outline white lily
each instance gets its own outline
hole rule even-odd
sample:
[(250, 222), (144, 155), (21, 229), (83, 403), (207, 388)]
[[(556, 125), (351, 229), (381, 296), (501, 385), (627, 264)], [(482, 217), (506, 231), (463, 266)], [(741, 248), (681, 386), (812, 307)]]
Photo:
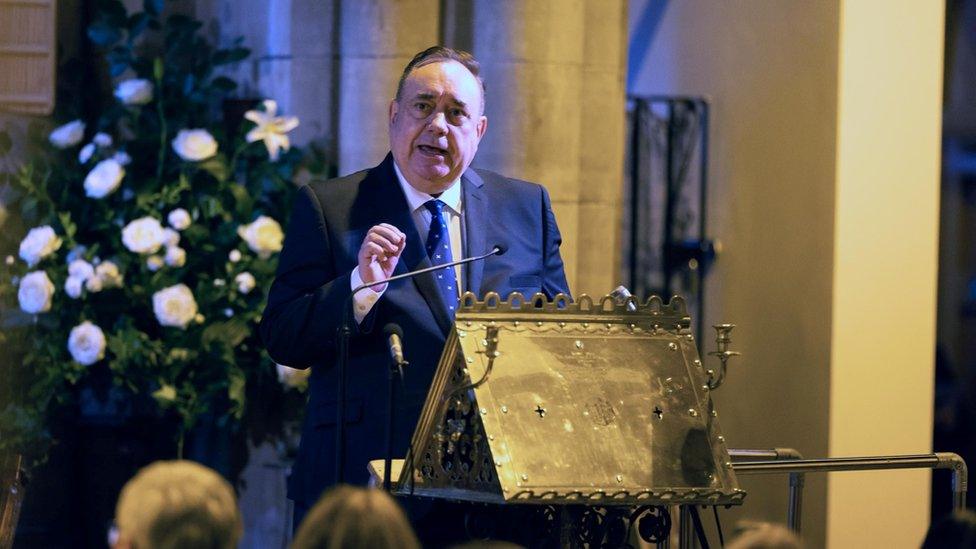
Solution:
[(246, 140), (249, 144), (262, 139), (268, 151), (271, 161), (277, 161), (280, 149), (287, 151), (290, 147), (290, 142), (286, 133), (292, 130), (300, 124), (296, 116), (277, 116), (277, 103), (273, 100), (268, 99), (263, 101), (264, 112), (257, 110), (250, 110), (245, 113), (245, 118), (257, 124), (246, 136)]

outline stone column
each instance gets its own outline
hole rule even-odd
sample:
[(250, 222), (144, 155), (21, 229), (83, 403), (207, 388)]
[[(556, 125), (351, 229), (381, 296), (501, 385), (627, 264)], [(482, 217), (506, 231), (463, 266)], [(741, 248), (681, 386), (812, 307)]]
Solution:
[(388, 132), (388, 108), (402, 69), (415, 53), (438, 43), (440, 31), (440, 2), (436, 0), (342, 0), (339, 14), (341, 33), (339, 95), (339, 175), (346, 174), (379, 164), (389, 149)]
[(338, 1), (306, 0), (244, 0), (238, 1), (219, 0), (212, 2), (197, 2), (196, 15), (204, 20), (213, 19), (219, 43), (225, 46), (237, 37), (244, 37), (243, 45), (253, 50), (248, 62), (231, 69), (232, 75), (241, 85), (238, 94), (243, 97), (276, 99), (280, 113), (300, 117), (300, 126), (290, 134), (293, 143), (302, 145), (317, 139), (325, 148), (328, 161), (335, 161), (336, 88), (330, 84), (336, 80), (336, 51), (338, 43), (336, 22)]
[[(623, 150), (623, 59), (626, 16), (622, 0), (596, 3), (577, 0), (473, 0), (472, 51), (482, 64), (487, 89), (488, 130), (475, 163), (511, 176), (543, 183), (549, 191), (564, 240), (562, 251), (572, 292), (605, 293), (616, 279), (619, 238), (617, 233)], [(597, 140), (599, 150), (591, 150)]]
[(604, 0), (585, 3), (585, 28), (583, 44), (582, 84), (580, 101), (579, 190), (579, 228), (575, 235), (566, 234), (565, 238), (575, 238), (577, 243), (577, 277), (574, 292), (602, 296), (620, 284), (621, 227), (625, 140), (627, 4), (625, 0)]

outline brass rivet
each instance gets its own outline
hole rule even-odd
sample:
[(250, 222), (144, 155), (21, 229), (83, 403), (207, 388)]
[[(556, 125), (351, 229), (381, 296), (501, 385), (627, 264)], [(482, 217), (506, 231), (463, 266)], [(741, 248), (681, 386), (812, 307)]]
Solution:
[(522, 481), (528, 481), (528, 475), (526, 474), (522, 474), (521, 477)]
[(466, 360), (466, 362), (470, 364), (474, 362), (474, 361), (473, 357), (467, 357)]
[(508, 411), (508, 410), (507, 406), (503, 405), (501, 408), (502, 413), (507, 413)]
[(575, 343), (576, 348), (581, 350), (582, 349), (584, 348), (584, 345), (582, 341), (580, 340), (576, 340)]
[(623, 479), (622, 475), (618, 474), (615, 478), (618, 483), (622, 483)]
[(486, 415), (488, 412), (489, 411), (485, 408), (481, 408), (480, 411), (480, 412), (482, 415)]
[(697, 417), (698, 415), (698, 414), (697, 410), (693, 409), (689, 409), (689, 414), (693, 417)]
[(669, 342), (668, 346), (671, 351), (676, 351), (679, 349), (678, 348), (677, 344), (673, 342)]

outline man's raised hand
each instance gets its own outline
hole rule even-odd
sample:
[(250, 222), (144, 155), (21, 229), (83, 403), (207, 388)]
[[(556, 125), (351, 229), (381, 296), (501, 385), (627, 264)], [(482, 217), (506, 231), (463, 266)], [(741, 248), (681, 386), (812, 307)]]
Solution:
[[(358, 267), (360, 277), (364, 283), (371, 283), (391, 276), (406, 245), (406, 235), (393, 225), (383, 223), (370, 228), (363, 241), (358, 254)], [(372, 287), (376, 291), (384, 291), (385, 285), (381, 287)]]

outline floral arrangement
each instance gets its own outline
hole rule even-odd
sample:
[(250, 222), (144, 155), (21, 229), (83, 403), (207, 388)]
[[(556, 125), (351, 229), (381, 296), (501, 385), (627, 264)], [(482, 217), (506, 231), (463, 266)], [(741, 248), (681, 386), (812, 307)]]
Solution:
[[(238, 44), (226, 49), (213, 49), (199, 34), (201, 23), (180, 14), (162, 18), (162, 1), (147, 1), (142, 12), (130, 14), (116, 1), (102, 2), (87, 35), (104, 54), (115, 86), (96, 120), (75, 119), (54, 129), (25, 165), (0, 174), (0, 198), (4, 211), (19, 211), (23, 233), (6, 224), (4, 238), (22, 237), (0, 266), (0, 311), (5, 312), (4, 340), (24, 355), (4, 377), (19, 386), (0, 412), (0, 448), (23, 450), (46, 438), (46, 420), (55, 409), (71, 402), (76, 388), (96, 368), (107, 369), (115, 386), (134, 396), (147, 395), (161, 412), (178, 415), (185, 432), (205, 413), (217, 413), (221, 421), (239, 425), (248, 406), (247, 395), (260, 386), (277, 385), (275, 364), (261, 350), (256, 331), (283, 239), (282, 227), (302, 152), (290, 147), (288, 133), (299, 124), (298, 118), (278, 115), (276, 102), (267, 99), (246, 113), (239, 132), (214, 115), (221, 98), (237, 86), (219, 68), (246, 58), (249, 52)], [(296, 376), (278, 365), (278, 375), (291, 382)]]

